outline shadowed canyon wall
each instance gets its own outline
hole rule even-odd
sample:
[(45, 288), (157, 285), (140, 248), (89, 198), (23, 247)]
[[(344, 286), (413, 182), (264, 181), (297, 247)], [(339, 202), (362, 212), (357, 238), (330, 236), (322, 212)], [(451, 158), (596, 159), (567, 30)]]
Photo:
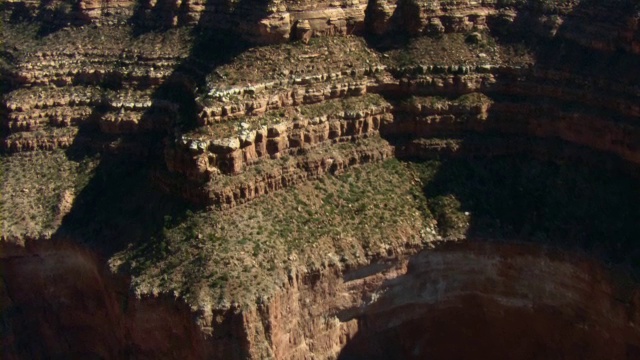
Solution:
[(615, 279), (596, 262), (572, 254), (545, 250), (533, 245), (459, 244), (408, 256), (392, 256), (358, 269), (327, 268), (312, 272), (294, 272), (281, 293), (252, 309), (209, 310), (198, 325), (188, 307), (165, 296), (136, 298), (128, 293), (126, 283), (101, 270), (95, 259), (81, 250), (66, 247), (22, 250), (3, 256), (2, 263), (5, 279), (3, 292), (4, 324), (3, 353), (8, 358), (56, 357), (111, 358), (199, 358), (232, 359), (271, 357), (302, 360), (311, 354), (319, 358), (431, 358), (470, 357), (480, 351), (490, 356), (510, 356), (521, 359), (561, 358), (590, 359), (609, 358), (624, 359), (637, 357), (640, 344), (637, 328), (640, 292), (619, 278)]

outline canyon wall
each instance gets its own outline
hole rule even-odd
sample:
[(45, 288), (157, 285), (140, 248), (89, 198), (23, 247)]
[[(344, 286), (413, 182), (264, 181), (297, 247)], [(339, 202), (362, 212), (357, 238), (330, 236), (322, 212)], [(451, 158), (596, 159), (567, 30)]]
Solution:
[[(397, 157), (404, 159), (529, 153), (553, 161), (579, 161), (595, 167), (605, 162), (635, 170), (640, 162), (640, 72), (640, 16), (635, 2), (525, 1), (308, 1), (49, 1), (5, 1), (1, 6), (8, 25), (0, 64), (2, 143), (3, 156), (39, 151), (96, 152), (104, 156), (149, 160), (151, 187), (198, 205), (227, 210), (279, 190), (370, 163)], [(147, 358), (407, 358), (469, 356), (481, 351), (498, 357), (506, 352), (518, 358), (635, 358), (640, 356), (639, 316), (640, 293), (633, 281), (623, 284), (596, 260), (530, 246), (464, 243), (423, 250), (398, 246), (385, 258), (369, 258), (367, 264), (351, 267), (337, 263), (317, 269), (294, 265), (279, 290), (244, 307), (232, 305), (222, 308), (204, 300), (194, 305), (174, 294), (155, 294), (132, 288), (126, 274), (116, 276), (104, 268), (106, 260), (60, 236), (16, 245), (3, 233), (0, 256), (2, 275), (2, 352), (7, 358), (52, 357)], [(21, 22), (40, 24), (33, 37), (24, 36)]]
[[(634, 1), (596, 2), (596, 5), (583, 6), (581, 1), (568, 1), (559, 3), (541, 0), (535, 1), (516, 0), (508, 2), (496, 0), (472, 1), (365, 0), (311, 1), (270, 0), (266, 1), (236, 0), (184, 1), (163, 0), (159, 1), (98, 0), (57, 0), (46, 2), (31, 0), (9, 0), (4, 5), (7, 13), (15, 20), (36, 19), (60, 25), (93, 23), (98, 24), (126, 23), (132, 19), (143, 27), (168, 27), (196, 25), (218, 29), (232, 29), (247, 38), (260, 43), (274, 43), (307, 37), (371, 33), (380, 34), (390, 31), (402, 31), (412, 35), (435, 34), (485, 29), (493, 22), (502, 25), (513, 23), (544, 36), (560, 36), (601, 50), (613, 50), (622, 47), (637, 54), (640, 49), (640, 38), (637, 32), (638, 20)], [(585, 16), (595, 21), (588, 24), (582, 21)]]
[[(161, 187), (200, 204), (217, 205), (240, 203), (265, 190), (241, 190), (243, 184), (263, 181), (237, 178), (256, 164), (271, 164), (270, 160), (309, 151), (325, 153), (324, 163), (333, 161), (325, 150), (332, 144), (353, 142), (361, 138), (381, 137), (396, 147), (397, 139), (441, 136), (471, 132), (525, 135), (562, 140), (608, 152), (637, 164), (638, 75), (635, 70), (638, 57), (638, 15), (633, 3), (589, 4), (570, 2), (563, 5), (519, 4), (507, 7), (500, 3), (463, 1), (444, 3), (409, 1), (393, 2), (293, 3), (285, 2), (227, 2), (199, 4), (106, 4), (138, 9), (150, 6), (153, 20), (173, 8), (186, 13), (204, 32), (211, 23), (260, 43), (285, 43), (301, 23), (319, 40), (307, 50), (291, 47), (283, 57), (285, 47), (266, 48), (237, 59), (209, 58), (205, 50), (219, 39), (205, 39), (178, 29), (131, 38), (126, 32), (107, 27), (86, 29), (70, 35), (76, 43), (69, 43), (62, 30), (34, 50), (19, 56), (5, 75), (14, 90), (4, 96), (4, 151), (13, 152), (70, 147), (83, 144), (105, 151), (146, 154), (134, 141), (123, 141), (124, 136), (157, 133), (170, 135), (164, 153), (166, 168), (154, 177)], [(350, 25), (381, 38), (424, 37), (445, 43), (453, 41), (440, 60), (433, 52), (407, 54), (411, 64), (404, 64), (355, 40), (329, 40), (352, 33)], [(368, 103), (373, 95), (379, 97), (372, 106), (341, 110), (340, 99)], [(325, 171), (312, 164), (299, 165), (307, 175), (291, 175), (309, 179)], [(299, 183), (282, 179), (287, 167), (269, 165), (276, 183)], [(346, 156), (353, 165), (387, 156), (370, 155)], [(296, 114), (294, 108), (327, 103), (314, 114)], [(524, 54), (515, 54), (510, 38), (537, 44), (524, 46)], [(251, 76), (244, 70), (233, 80), (224, 74), (246, 67), (250, 60), (255, 68)], [(281, 69), (269, 67), (268, 57), (282, 58)], [(235, 191), (218, 187), (227, 176)], [(280, 25), (267, 25), (273, 17), (288, 19)], [(227, 200), (229, 191), (248, 193)], [(242, 53), (233, 41), (221, 44)], [(175, 132), (176, 125), (199, 130)], [(485, 44), (471, 52), (469, 42)], [(325, 24), (338, 24), (335, 30), (324, 30)], [(93, 22), (102, 17), (86, 10)], [(414, 107), (402, 102), (413, 96)], [(236, 16), (253, 25), (236, 23)], [(246, 29), (257, 24), (267, 29)], [(338, 51), (349, 55), (327, 56)], [(275, 190), (282, 186), (266, 185)], [(447, 97), (449, 102), (433, 97)]]
[(395, 253), (363, 267), (345, 268), (338, 264), (313, 270), (300, 267), (293, 269), (280, 292), (247, 308), (237, 309), (200, 308), (195, 314), (182, 302), (164, 295), (136, 297), (129, 294), (125, 281), (103, 271), (95, 258), (84, 251), (67, 245), (20, 249), (3, 253), (2, 268), (5, 275), (2, 298), (6, 321), (3, 351), (7, 358), (54, 356), (117, 358), (200, 358), (223, 359), (263, 358), (291, 359), (320, 358), (448, 358), (453, 354), (468, 356), (482, 349), (488, 354), (509, 354), (517, 358), (545, 358), (552, 356), (581, 359), (632, 358), (638, 355), (640, 340), (636, 328), (640, 315), (640, 292), (622, 278), (614, 278), (593, 260), (530, 245), (468, 244), (449, 245), (420, 252)]

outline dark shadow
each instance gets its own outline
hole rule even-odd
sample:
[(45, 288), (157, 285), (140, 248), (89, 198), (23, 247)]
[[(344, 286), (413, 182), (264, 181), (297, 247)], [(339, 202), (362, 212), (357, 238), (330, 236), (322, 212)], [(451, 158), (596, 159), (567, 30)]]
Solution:
[[(516, 239), (579, 251), (586, 251), (608, 262), (624, 265), (631, 269), (640, 269), (640, 224), (636, 220), (640, 214), (640, 193), (636, 185), (637, 179), (615, 168), (597, 167), (561, 161), (544, 161), (521, 154), (517, 156), (500, 156), (478, 159), (449, 159), (443, 161), (435, 178), (425, 181), (425, 194), (430, 201), (429, 207), (445, 235), (456, 236), (456, 231), (464, 231), (464, 237), (505, 241)], [(594, 156), (594, 162), (603, 157)]]
[[(199, 25), (193, 28), (194, 41), (189, 56), (176, 67), (173, 72), (152, 94), (153, 106), (143, 114), (141, 122), (148, 131), (129, 135), (112, 135), (101, 133), (97, 121), (108, 112), (118, 110), (109, 108), (107, 101), (95, 108), (90, 118), (80, 126), (79, 133), (67, 154), (71, 160), (80, 161), (89, 157), (99, 158), (99, 164), (92, 179), (76, 198), (71, 211), (65, 218), (55, 237), (73, 239), (97, 250), (106, 258), (132, 244), (146, 250), (150, 259), (162, 242), (162, 230), (171, 227), (183, 220), (189, 211), (197, 211), (198, 209), (154, 187), (151, 178), (159, 172), (166, 171), (164, 160), (164, 143), (170, 142), (182, 133), (192, 130), (197, 126), (198, 105), (195, 97), (206, 90), (206, 78), (217, 67), (230, 61), (250, 46), (247, 42), (239, 40), (237, 33), (212, 29), (208, 23), (212, 19), (203, 15)], [(266, 2), (245, 0), (237, 4), (238, 8), (266, 6)], [(118, 88), (123, 85), (116, 80), (109, 86)], [(205, 6), (212, 7), (217, 1), (211, 0)], [(106, 89), (108, 84), (101, 84)]]
[(152, 6), (150, 0), (136, 0), (134, 12), (130, 22), (133, 27), (133, 32), (135, 36), (141, 35), (148, 32), (162, 32), (177, 26), (194, 26), (198, 32), (222, 31), (224, 33), (233, 33), (235, 39), (243, 38), (243, 31), (248, 30), (245, 24), (258, 24), (260, 20), (268, 15), (268, 9), (269, 2), (265, 0), (207, 0), (198, 20), (193, 19), (189, 11), (190, 4), (186, 1), (180, 2), (169, 0), (158, 0)]
[(183, 24), (174, 24), (174, 18), (178, 16), (182, 18), (186, 9), (182, 7), (177, 7), (177, 1), (165, 0), (156, 1), (153, 7), (149, 0), (136, 0), (133, 16), (130, 20), (132, 25), (134, 37), (150, 32), (163, 32), (177, 25)]
[[(158, 237), (164, 227), (173, 225), (165, 220), (167, 216), (177, 221), (190, 206), (181, 200), (167, 195), (150, 184), (153, 170), (160, 166), (162, 135), (157, 134), (125, 137), (101, 136), (85, 127), (79, 133), (75, 143), (67, 152), (68, 158), (77, 161), (89, 158), (100, 162), (89, 182), (75, 198), (71, 211), (65, 217), (54, 238), (69, 239), (86, 246), (107, 258), (112, 254), (123, 249), (128, 245), (151, 240)], [(104, 147), (120, 144), (120, 153), (106, 153)]]
[(24, 2), (21, 2), (13, 4), (7, 2), (3, 2), (3, 4), (0, 4), (0, 12), (5, 13), (10, 12), (9, 18), (9, 22), (14, 24), (26, 22), (30, 22), (34, 20), (33, 16)]
[[(400, 132), (382, 127), (381, 135), (396, 147), (398, 157), (416, 161), (431, 159), (442, 161), (434, 177), (423, 179), (430, 210), (437, 219), (442, 236), (453, 238), (468, 238), (504, 241), (515, 239), (589, 253), (608, 263), (620, 265), (640, 279), (640, 224), (636, 220), (640, 214), (640, 192), (637, 187), (638, 173), (633, 166), (616, 155), (604, 153), (564, 141), (557, 135), (532, 135), (541, 124), (553, 128), (552, 120), (566, 112), (587, 117), (597, 115), (609, 122), (635, 126), (636, 118), (626, 114), (612, 101), (595, 99), (586, 103), (569, 95), (565, 99), (553, 93), (528, 93), (526, 88), (516, 95), (510, 94), (521, 77), (536, 82), (534, 74), (548, 71), (577, 75), (583, 82), (572, 83), (560, 77), (556, 80), (540, 80), (535, 86), (563, 86), (567, 92), (589, 90), (596, 94), (603, 78), (628, 88), (637, 87), (640, 77), (637, 67), (640, 57), (622, 50), (602, 51), (588, 47), (574, 40), (571, 35), (580, 26), (573, 13), (597, 13), (601, 6), (611, 8), (612, 4), (589, 0), (576, 7), (552, 39), (530, 34), (532, 17), (526, 11), (507, 25), (523, 31), (503, 36), (499, 17), (489, 24), (497, 42), (509, 45), (520, 44), (533, 53), (535, 66), (524, 75), (502, 74), (496, 76), (497, 85), (481, 91), (493, 101), (485, 120), (475, 123), (464, 119), (464, 114), (456, 114), (461, 120), (454, 124), (431, 124), (426, 130), (415, 124)], [(401, 103), (407, 99), (382, 93), (394, 105), (396, 121), (411, 120), (412, 115), (403, 113)], [(637, 99), (626, 90), (609, 90), (599, 98), (625, 99), (632, 103)], [(505, 105), (531, 110), (519, 117), (512, 112), (502, 115)], [(456, 150), (447, 149), (438, 139), (456, 139)], [(630, 9), (626, 5), (618, 7), (612, 13), (622, 16)], [(445, 95), (451, 100), (465, 94), (463, 90)], [(613, 30), (609, 35), (616, 42), (617, 33)], [(539, 2), (530, 2), (529, 6), (538, 6)], [(422, 96), (437, 95), (426, 92)]]
[[(163, 228), (173, 224), (164, 219), (169, 216), (175, 223), (190, 206), (181, 200), (165, 194), (151, 184), (151, 175), (154, 170), (162, 166), (163, 140), (168, 134), (159, 127), (148, 133), (123, 135), (103, 133), (98, 125), (100, 117), (112, 109), (104, 103), (94, 107), (93, 113), (78, 126), (79, 130), (71, 147), (66, 150), (67, 157), (72, 161), (78, 162), (89, 161), (98, 163), (88, 183), (76, 196), (71, 210), (64, 218), (62, 224), (52, 238), (77, 243), (87, 247), (105, 259), (129, 245), (158, 238)], [(168, 118), (153, 118), (155, 109), (151, 109), (145, 116), (159, 122)], [(152, 240), (150, 246), (156, 246)]]
[(400, 49), (409, 45), (412, 39), (416, 34), (420, 21), (419, 17), (420, 13), (415, 2), (399, 0), (396, 9), (388, 20), (382, 8), (382, 4), (377, 0), (369, 0), (365, 15), (365, 32), (363, 36), (369, 47), (377, 50), (383, 52), (395, 49)]
[(80, 26), (89, 24), (92, 20), (84, 15), (81, 6), (81, 2), (76, 0), (40, 0), (35, 4), (31, 4), (35, 9), (26, 4), (28, 2), (3, 2), (0, 6), (0, 12), (4, 15), (10, 24), (18, 24), (29, 23), (38, 26), (37, 37), (45, 37), (66, 27), (73, 26)]
[(69, 26), (78, 26), (90, 24), (90, 20), (82, 15), (81, 2), (73, 0), (64, 0), (56, 2), (52, 0), (41, 0), (38, 6), (36, 18), (35, 19), (40, 25), (37, 36), (44, 37)]

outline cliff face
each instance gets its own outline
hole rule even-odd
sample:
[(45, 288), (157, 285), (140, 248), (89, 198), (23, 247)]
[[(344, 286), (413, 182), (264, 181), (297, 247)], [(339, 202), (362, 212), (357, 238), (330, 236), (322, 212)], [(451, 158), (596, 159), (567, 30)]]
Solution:
[[(285, 43), (301, 23), (317, 41), (307, 47), (280, 45), (244, 52), (242, 43), (188, 33), (183, 26), (162, 35), (150, 32), (136, 37), (116, 28), (89, 28), (70, 33), (65, 29), (34, 45), (16, 44), (5, 77), (15, 89), (5, 96), (4, 149), (10, 152), (71, 147), (82, 143), (106, 151), (145, 154), (145, 149), (136, 148), (136, 142), (122, 141), (125, 136), (169, 132), (172, 138), (163, 150), (168, 174), (155, 176), (164, 188), (202, 204), (217, 205), (229, 202), (215, 184), (221, 176), (240, 183), (236, 176), (267, 160), (368, 137), (381, 137), (396, 146), (398, 138), (418, 138), (465, 132), (523, 134), (558, 139), (612, 153), (634, 163), (638, 161), (635, 149), (638, 136), (634, 121), (640, 114), (637, 95), (638, 18), (632, 4), (584, 5), (579, 2), (558, 5), (532, 4), (507, 7), (491, 2), (374, 2), (337, 3), (248, 3), (174, 4), (107, 4), (140, 10), (146, 6), (165, 14), (171, 7), (192, 15), (202, 32), (213, 24), (243, 35), (254, 34), (253, 42)], [(387, 42), (394, 37), (414, 36), (408, 51), (379, 52), (360, 39), (339, 36), (349, 34), (348, 24)], [(286, 17), (281, 29), (263, 36), (245, 28), (271, 21), (271, 17)], [(211, 53), (206, 49), (217, 44), (229, 53)], [(418, 105), (407, 107), (401, 103), (412, 96)], [(338, 24), (334, 31), (323, 29), (326, 24)], [(453, 101), (452, 105), (435, 98), (443, 96)], [(235, 23), (236, 16), (253, 25)], [(308, 165), (311, 179), (317, 165)], [(99, 24), (102, 17), (95, 15), (90, 20)], [(242, 195), (230, 203), (243, 202)], [(366, 155), (377, 160), (386, 156)]]
[[(496, 358), (507, 353), (519, 358), (634, 358), (640, 356), (639, 322), (640, 294), (634, 282), (623, 283), (595, 260), (527, 245), (482, 245), (482, 241), (422, 249), (437, 238), (437, 221), (400, 226), (389, 249), (369, 252), (354, 263), (333, 260), (334, 252), (265, 243), (212, 265), (202, 258), (209, 239), (190, 227), (190, 258), (161, 264), (178, 272), (187, 261), (195, 273), (143, 282), (139, 262), (120, 255), (143, 249), (151, 260), (168, 251), (162, 239), (173, 221), (188, 224), (189, 213), (164, 212), (164, 195), (224, 214), (270, 194), (391, 158), (487, 157), (524, 154), (561, 163), (578, 162), (607, 169), (622, 167), (635, 174), (640, 163), (640, 72), (640, 18), (637, 1), (419, 1), (415, 0), (323, 1), (49, 1), (11, 1), (2, 4), (3, 18), (0, 76), (3, 167), (8, 178), (55, 155), (75, 164), (94, 161), (94, 179), (80, 182), (83, 171), (53, 174), (40, 171), (3, 184), (3, 192), (29, 198), (24, 201), (3, 199), (2, 214), (19, 217), (2, 235), (2, 352), (9, 358), (43, 357), (160, 358), (444, 358), (473, 356), (480, 349)], [(212, 268), (231, 268), (242, 262), (244, 272), (273, 266), (277, 288), (238, 305), (230, 289), (226, 300), (206, 298), (215, 281)], [(45, 234), (35, 234), (13, 225), (45, 222), (29, 213), (55, 212)], [(330, 204), (333, 192), (306, 209), (299, 197), (285, 207), (298, 215)], [(74, 242), (94, 245), (122, 275), (105, 270), (105, 261)], [(131, 160), (145, 169), (142, 184), (134, 171), (112, 169)], [(364, 249), (368, 239), (342, 238), (340, 246)], [(288, 262), (259, 263), (263, 252), (282, 254)], [(128, 203), (131, 221), (116, 221), (119, 203)], [(354, 213), (356, 218), (371, 207), (387, 207), (374, 198)], [(251, 212), (240, 226), (252, 227), (260, 217)], [(202, 288), (197, 299), (185, 297), (194, 283)], [(294, 254), (323, 261), (313, 268)], [(109, 192), (109, 182), (115, 179), (126, 188)], [(579, 244), (585, 252), (610, 245)], [(105, 200), (91, 212), (87, 204), (97, 199)], [(166, 284), (177, 278), (186, 289)], [(207, 227), (225, 227), (223, 219)], [(249, 236), (264, 236), (261, 227)], [(346, 199), (337, 207), (352, 208)], [(45, 186), (64, 181), (66, 186)]]
[[(116, 358), (198, 358), (231, 359), (254, 358), (303, 359), (311, 355), (320, 358), (448, 358), (452, 355), (467, 356), (481, 348), (496, 356), (508, 353), (517, 358), (544, 358), (551, 355), (572, 358), (632, 358), (638, 354), (640, 342), (635, 326), (640, 318), (640, 292), (620, 278), (614, 280), (599, 264), (564, 253), (551, 253), (529, 245), (485, 245), (459, 244), (408, 256), (397, 253), (370, 265), (353, 269), (330, 266), (313, 272), (300, 267), (290, 273), (288, 282), (278, 294), (249, 308), (222, 310), (213, 307), (204, 309), (194, 318), (187, 306), (166, 296), (135, 298), (129, 295), (124, 282), (100, 270), (95, 258), (80, 250), (66, 247), (18, 249), (3, 255), (2, 263), (5, 279), (2, 297), (4, 311), (10, 313), (5, 326), (10, 336), (4, 338), (3, 352), (10, 358), (57, 356)], [(460, 340), (469, 346), (459, 347)]]
[[(502, 25), (514, 23), (544, 36), (555, 36), (561, 27), (560, 36), (600, 50), (614, 50), (621, 46), (636, 53), (640, 50), (637, 28), (638, 24), (633, 1), (596, 2), (596, 5), (583, 6), (581, 1), (552, 2), (519, 0), (508, 2), (492, 0), (478, 1), (463, 0), (438, 2), (411, 0), (404, 1), (388, 0), (295, 1), (284, 0), (250, 1), (237, 0), (183, 1), (164, 0), (160, 1), (56, 0), (45, 3), (32, 0), (9, 0), (4, 6), (15, 20), (38, 19), (54, 25), (81, 24), (104, 24), (125, 23), (132, 19), (145, 27), (166, 27), (196, 25), (218, 29), (235, 29), (244, 37), (260, 43), (276, 43), (290, 40), (291, 36), (300, 39), (311, 35), (324, 36), (370, 33), (379, 35), (391, 31), (402, 31), (414, 35), (469, 31), (488, 28), (493, 22)], [(580, 19), (588, 17), (596, 22), (587, 24)]]

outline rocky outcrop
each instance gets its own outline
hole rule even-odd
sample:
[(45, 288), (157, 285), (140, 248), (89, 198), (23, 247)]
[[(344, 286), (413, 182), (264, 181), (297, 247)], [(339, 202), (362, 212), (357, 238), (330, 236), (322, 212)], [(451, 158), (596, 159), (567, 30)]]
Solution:
[[(292, 32), (301, 36), (345, 35), (363, 27), (365, 13), (370, 14), (368, 32), (382, 35), (399, 31), (426, 36), (483, 31), (518, 33), (518, 29), (554, 29), (552, 33), (538, 32), (539, 37), (563, 39), (602, 51), (622, 49), (633, 54), (638, 46), (638, 16), (626, 4), (586, 6), (576, 2), (558, 6), (515, 4), (507, 9), (499, 3), (462, 1), (443, 4), (418, 1), (382, 1), (338, 3), (268, 2), (258, 6), (243, 2), (222, 1), (205, 5), (169, 3), (128, 4), (110, 1), (103, 3), (77, 3), (75, 9), (94, 22), (102, 17), (94, 9), (101, 8), (101, 14), (116, 14), (110, 8), (134, 8), (157, 20), (162, 13), (176, 11), (176, 17), (191, 18), (184, 23), (225, 27), (254, 38), (266, 37), (261, 42), (287, 42), (293, 28), (308, 29)], [(9, 94), (4, 102), (7, 114), (5, 127), (10, 132), (42, 130), (40, 124), (47, 123), (52, 127), (63, 127), (89, 120), (98, 122), (103, 132), (120, 134), (165, 128), (170, 119), (156, 119), (148, 113), (172, 113), (176, 106), (151, 98), (154, 91), (187, 56), (188, 49), (168, 46), (173, 40), (184, 44), (186, 39), (156, 36), (113, 43), (110, 38), (130, 39), (129, 34), (105, 27), (98, 30), (87, 28), (74, 35), (75, 43), (61, 40), (65, 38), (65, 28), (40, 51), (25, 53), (19, 60), (9, 79), (19, 91)], [(453, 76), (423, 76), (403, 82), (409, 69), (384, 66), (373, 56), (365, 68), (337, 64), (341, 71), (326, 73), (311, 70), (311, 74), (292, 76), (286, 81), (261, 81), (248, 87), (221, 91), (212, 89), (214, 98), (234, 95), (249, 96), (252, 100), (227, 104), (201, 104), (200, 124), (211, 124), (226, 116), (257, 115), (269, 110), (344, 96), (359, 96), (378, 87), (389, 87), (388, 81), (379, 81), (385, 70), (395, 75), (405, 94), (445, 94), (449, 96), (472, 91), (492, 91), (491, 86), (507, 86), (495, 76), (527, 76), (526, 69), (499, 62), (482, 62), (478, 64), (427, 64), (416, 70), (426, 75), (430, 72), (448, 73)], [(547, 92), (558, 87), (547, 83), (549, 79), (559, 75), (572, 80), (574, 73), (560, 74), (554, 69), (538, 69), (531, 70), (548, 88), (538, 90)], [(629, 116), (637, 116), (633, 89), (621, 90), (630, 99), (616, 107), (627, 106)], [(587, 91), (602, 104), (614, 104), (624, 100), (615, 92), (606, 97)], [(10, 10), (21, 6), (41, 12), (34, 2), (8, 2)], [(4, 149), (30, 149), (9, 137), (4, 144)], [(572, 86), (581, 86), (591, 81), (574, 79)], [(289, 19), (279, 25), (270, 18)], [(589, 31), (584, 31), (584, 19), (589, 19)], [(313, 62), (318, 54), (310, 54), (306, 62)], [(57, 1), (49, 6), (64, 6), (67, 2)], [(599, 12), (621, 16), (598, 16)], [(115, 91), (122, 87), (129, 89), (125, 92)], [(148, 46), (159, 41), (163, 44), (158, 46)], [(69, 141), (47, 142), (65, 144)]]
[[(303, 1), (273, 0), (256, 2), (236, 0), (219, 0), (203, 2), (193, 2), (170, 0), (155, 1), (105, 0), (86, 0), (75, 2), (64, 0), (51, 1), (46, 4), (31, 0), (11, 0), (6, 3), (7, 13), (14, 19), (36, 18), (59, 25), (92, 23), (99, 24), (125, 23), (132, 20), (143, 27), (170, 27), (192, 25), (221, 29), (234, 29), (245, 38), (261, 43), (277, 43), (289, 40), (292, 33), (298, 38), (306, 36), (331, 36), (363, 33), (365, 27), (369, 33), (380, 35), (389, 32), (405, 32), (412, 35), (439, 35), (446, 32), (466, 32), (486, 29), (488, 24), (493, 23), (504, 27), (515, 23), (521, 29), (545, 36), (558, 36), (600, 49), (613, 50), (620, 46), (637, 53), (640, 46), (637, 9), (633, 1), (599, 2), (595, 5), (585, 6), (579, 1), (559, 2), (515, 0), (507, 3), (499, 1), (459, 1), (437, 2), (417, 0), (381, 0)], [(586, 27), (583, 18), (593, 19)]]
[(94, 23), (114, 24), (119, 20), (121, 21), (132, 15), (132, 9), (134, 2), (130, 0), (82, 0), (78, 1), (62, 0), (56, 0), (44, 2), (37, 0), (7, 0), (4, 5), (5, 15), (14, 21), (23, 21), (36, 19), (46, 24), (56, 27)]
[[(168, 148), (165, 154), (169, 171), (183, 174), (196, 179), (204, 175), (213, 176), (220, 174), (240, 174), (244, 168), (263, 159), (276, 158), (309, 150), (314, 147), (329, 144), (336, 144), (378, 134), (381, 124), (392, 119), (389, 106), (385, 105), (358, 111), (350, 111), (325, 115), (310, 119), (302, 119), (270, 125), (263, 125), (259, 129), (251, 130), (251, 124), (244, 122), (240, 124), (239, 135), (211, 140), (206, 138), (202, 139), (182, 137), (173, 148)], [(195, 160), (197, 168), (184, 162)]]
[[(2, 149), (10, 152), (69, 147), (73, 144), (79, 128), (97, 128), (97, 138), (102, 134), (133, 134), (163, 130), (174, 121), (178, 107), (174, 102), (154, 98), (159, 86), (172, 74), (173, 70), (187, 54), (189, 44), (176, 47), (163, 43), (171, 38), (175, 41), (185, 40), (183, 34), (177, 33), (164, 35), (152, 34), (134, 38), (124, 29), (111, 28), (103, 30), (84, 28), (77, 32), (61, 31), (53, 35), (45, 45), (16, 45), (16, 55), (21, 55), (11, 71), (9, 80), (15, 89), (3, 97), (2, 128), (9, 134), (3, 138)], [(120, 38), (122, 42), (113, 42), (110, 37)]]
[[(634, 121), (640, 114), (632, 81), (619, 81), (606, 75), (587, 77), (583, 69), (572, 70), (561, 68), (552, 60), (538, 65), (529, 64), (425, 65), (406, 67), (373, 67), (362, 72), (363, 80), (356, 80), (363, 86), (357, 91), (336, 91), (341, 87), (322, 83), (331, 81), (331, 76), (317, 76), (323, 90), (316, 94), (317, 82), (304, 86), (292, 84), (294, 90), (282, 95), (273, 93), (272, 87), (262, 85), (215, 94), (214, 102), (222, 105), (208, 105), (200, 115), (200, 123), (219, 128), (226, 122), (237, 121), (231, 131), (235, 136), (215, 139), (197, 134), (184, 136), (165, 152), (169, 170), (200, 181), (221, 181), (221, 176), (235, 176), (262, 159), (277, 158), (285, 154), (296, 156), (296, 152), (323, 144), (357, 140), (361, 135), (380, 136), (394, 143), (396, 139), (412, 139), (453, 136), (466, 133), (499, 134), (557, 139), (611, 153), (637, 165), (640, 160), (635, 150), (638, 134)], [(269, 111), (298, 107), (304, 112), (306, 101), (321, 105), (311, 105), (328, 115), (308, 120), (296, 112), (286, 116), (300, 119), (267, 125), (253, 131), (251, 123), (268, 123)], [(371, 103), (374, 97), (379, 104), (366, 110), (340, 111), (340, 97), (356, 102)], [(359, 71), (355, 70), (347, 76), (357, 79)], [(230, 100), (227, 94), (236, 94), (236, 100)], [(305, 79), (316, 78), (313, 74)], [(617, 71), (626, 71), (620, 66)]]
[[(241, 174), (221, 175), (218, 169), (206, 164), (207, 158), (201, 157), (196, 159), (196, 165), (204, 170), (196, 174), (188, 172), (181, 176), (158, 173), (154, 180), (167, 192), (177, 194), (194, 203), (201, 205), (212, 205), (223, 208), (230, 208), (269, 193), (329, 174), (338, 174), (350, 167), (390, 159), (394, 154), (393, 147), (377, 136), (352, 143), (345, 143), (338, 145), (327, 145), (309, 149), (304, 148), (278, 153), (275, 159), (263, 160), (244, 170)], [(190, 169), (189, 163), (181, 163), (184, 169)], [(214, 170), (218, 175), (210, 175)]]

